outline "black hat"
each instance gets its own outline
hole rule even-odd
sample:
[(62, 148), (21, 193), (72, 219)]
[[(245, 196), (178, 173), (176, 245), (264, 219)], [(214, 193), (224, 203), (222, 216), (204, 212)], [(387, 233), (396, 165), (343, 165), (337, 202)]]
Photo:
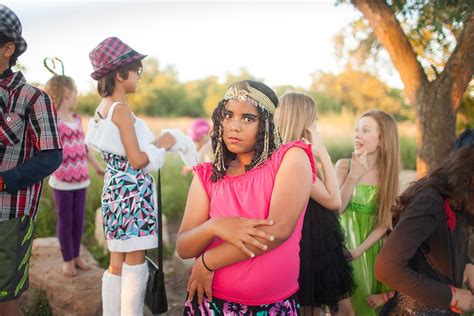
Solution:
[(14, 41), (16, 45), (16, 50), (14, 55), (19, 56), (24, 52), (25, 52), (27, 48), (27, 44), (21, 35), (22, 33), (22, 28), (20, 20), (14, 12), (6, 6), (0, 3), (0, 32)]

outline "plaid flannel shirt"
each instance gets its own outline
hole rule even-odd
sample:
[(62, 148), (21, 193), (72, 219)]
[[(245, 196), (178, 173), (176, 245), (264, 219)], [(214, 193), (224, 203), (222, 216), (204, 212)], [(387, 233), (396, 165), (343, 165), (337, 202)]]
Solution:
[[(41, 90), (27, 84), (22, 72), (16, 72), (0, 80), (0, 171), (10, 170), (30, 159), (36, 151), (48, 150), (61, 148), (61, 144), (57, 126), (56, 112), (49, 96)], [(29, 187), (12, 194), (4, 191), (0, 192), (0, 221), (3, 221), (27, 215), (35, 218), (42, 187), (42, 180)]]

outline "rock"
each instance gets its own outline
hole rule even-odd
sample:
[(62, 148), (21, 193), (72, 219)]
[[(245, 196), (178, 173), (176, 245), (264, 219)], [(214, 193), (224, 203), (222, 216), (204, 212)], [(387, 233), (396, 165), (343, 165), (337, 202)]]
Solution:
[(30, 291), (35, 291), (32, 289), (41, 289), (45, 294), (50, 306), (53, 315), (70, 315), (81, 316), (102, 315), (101, 292), (101, 280), (104, 269), (98, 267), (97, 263), (89, 252), (85, 247), (81, 246), (81, 256), (86, 262), (92, 266), (91, 270), (85, 271), (77, 269), (78, 275), (74, 277), (65, 277), (62, 272), (62, 258), (59, 243), (56, 237), (38, 238), (33, 241), (32, 252), (30, 263)]

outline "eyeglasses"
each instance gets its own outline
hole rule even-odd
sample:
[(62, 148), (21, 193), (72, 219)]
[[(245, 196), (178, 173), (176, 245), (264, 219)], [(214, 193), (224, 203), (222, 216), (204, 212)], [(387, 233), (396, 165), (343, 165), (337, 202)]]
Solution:
[(141, 67), (139, 67), (135, 69), (130, 69), (130, 71), (134, 71), (140, 76), (142, 74), (143, 70), (143, 68)]

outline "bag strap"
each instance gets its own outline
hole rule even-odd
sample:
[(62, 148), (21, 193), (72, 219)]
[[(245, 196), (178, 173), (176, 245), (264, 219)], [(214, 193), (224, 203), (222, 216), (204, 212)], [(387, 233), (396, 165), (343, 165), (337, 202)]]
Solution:
[(158, 235), (158, 266), (161, 272), (163, 272), (163, 242), (162, 237), (163, 239), (162, 223), (163, 215), (162, 204), (161, 183), (161, 172), (159, 169), (158, 171), (157, 189), (158, 205)]

